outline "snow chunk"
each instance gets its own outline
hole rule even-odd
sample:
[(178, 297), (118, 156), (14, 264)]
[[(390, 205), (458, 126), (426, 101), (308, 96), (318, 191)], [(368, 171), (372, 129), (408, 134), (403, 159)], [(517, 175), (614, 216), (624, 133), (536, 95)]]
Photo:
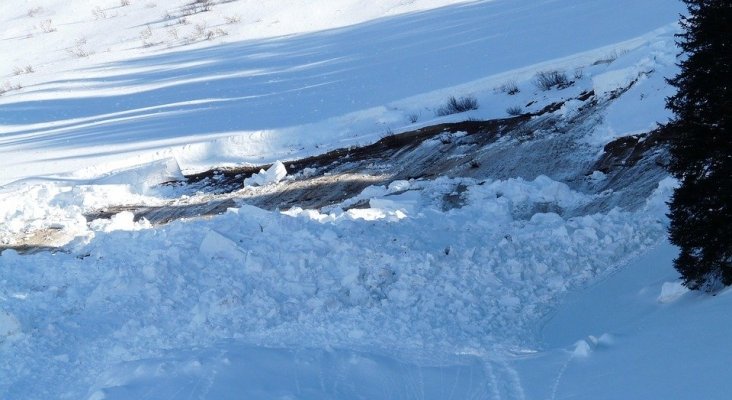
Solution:
[(98, 231), (109, 232), (121, 230), (124, 231), (134, 231), (151, 228), (153, 226), (144, 218), (136, 222), (134, 221), (135, 215), (129, 211), (123, 211), (113, 216), (108, 220), (102, 219), (93, 220), (90, 225), (93, 230)]
[(598, 170), (596, 170), (590, 175), (590, 179), (595, 182), (600, 182), (606, 180), (607, 178), (606, 174)]
[(581, 340), (577, 342), (576, 342), (574, 351), (573, 351), (572, 355), (575, 357), (583, 357), (581, 358), (587, 357), (591, 354), (592, 350), (592, 349), (589, 343), (585, 340)]
[(167, 182), (181, 181), (185, 178), (176, 159), (171, 157), (136, 166), (126, 169), (113, 172), (102, 178), (92, 181), (93, 184), (100, 185), (129, 185), (136, 192), (146, 194), (154, 187)]
[(383, 220), (392, 221), (392, 222), (407, 218), (407, 215), (402, 211), (398, 209), (394, 211), (375, 208), (370, 208), (366, 209), (351, 209), (346, 212), (346, 215), (353, 220), (362, 219), (368, 221)]
[(215, 231), (209, 230), (199, 246), (199, 250), (202, 255), (211, 259), (215, 258), (231, 260), (237, 261), (241, 261), (245, 259), (245, 255), (235, 242)]
[(244, 180), (244, 186), (263, 186), (278, 183), (287, 176), (287, 172), (286, 168), (282, 162), (277, 161), (267, 170), (262, 169), (259, 173), (252, 175), (251, 177)]
[(398, 180), (391, 182), (388, 186), (388, 191), (389, 193), (400, 192), (404, 191), (409, 190), (410, 186), (410, 185), (409, 181), (403, 180)]
[(677, 281), (678, 282), (667, 282), (663, 283), (660, 294), (657, 299), (659, 303), (670, 303), (675, 301), (681, 297), (689, 291), (682, 283)]

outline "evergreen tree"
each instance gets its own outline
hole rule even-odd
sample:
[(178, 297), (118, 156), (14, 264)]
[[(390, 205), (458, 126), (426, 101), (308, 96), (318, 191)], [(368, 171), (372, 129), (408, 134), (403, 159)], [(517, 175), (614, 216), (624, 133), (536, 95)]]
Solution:
[(676, 116), (662, 128), (670, 139), (671, 160), (669, 170), (680, 182), (680, 187), (675, 191), (670, 204), (670, 241), (681, 249), (680, 254), (673, 264), (681, 274), (686, 286), (692, 289), (714, 290), (721, 285), (732, 285), (732, 47), (732, 0), (682, 0), (688, 8), (688, 16), (682, 17), (683, 32), (677, 36), (683, 53), (679, 74), (668, 82), (678, 89), (675, 95), (667, 99), (667, 106)]

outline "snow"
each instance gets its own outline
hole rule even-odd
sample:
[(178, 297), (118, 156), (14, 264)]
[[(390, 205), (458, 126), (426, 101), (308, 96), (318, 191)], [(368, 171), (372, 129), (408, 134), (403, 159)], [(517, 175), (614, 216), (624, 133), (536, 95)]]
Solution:
[[(319, 399), (382, 398), (610, 399), (625, 398), (724, 398), (732, 387), (724, 371), (732, 353), (722, 345), (732, 332), (724, 310), (730, 309), (729, 289), (711, 297), (684, 289), (671, 265), (677, 250), (666, 242), (668, 199), (678, 182), (662, 176), (650, 196), (633, 209), (603, 207), (604, 193), (585, 192), (578, 182), (561, 182), (552, 152), (536, 157), (535, 175), (499, 179), (438, 176), (428, 179), (391, 180), (324, 208), (267, 211), (238, 202), (221, 215), (155, 225), (131, 211), (107, 211), (117, 206), (174, 207), (187, 198), (173, 182), (210, 166), (273, 165), (243, 180), (247, 190), (262, 193), (301, 177), (318, 175), (316, 168), (288, 176), (287, 160), (377, 140), (389, 134), (445, 122), (506, 117), (508, 106), (534, 113), (553, 103), (563, 103), (555, 115), (560, 124), (585, 112), (579, 95), (592, 91), (606, 103), (583, 129), (573, 164), (589, 165), (611, 139), (650, 131), (669, 116), (663, 101), (672, 91), (664, 79), (675, 74), (677, 18), (683, 6), (667, 1), (437, 0), (222, 2), (181, 22), (183, 1), (39, 1), (0, 5), (3, 29), (0, 53), (6, 58), (0, 112), (0, 397), (12, 399), (246, 398)], [(474, 95), (481, 107), (465, 114), (439, 117), (434, 114), (448, 97)], [(542, 92), (533, 82), (538, 71), (565, 71), (574, 84)], [(590, 169), (584, 179), (597, 185), (609, 182), (612, 174)], [(510, 82), (520, 91), (510, 96), (504, 89)]]
[[(715, 296), (686, 292), (670, 303), (659, 303), (658, 298), (664, 287), (678, 287), (677, 273), (669, 267), (673, 258), (677, 255), (677, 249), (666, 243), (661, 244), (632, 262), (620, 272), (586, 290), (570, 295), (544, 328), (544, 338), (547, 348), (570, 343), (589, 334), (610, 333), (610, 340), (600, 339), (596, 348), (585, 360), (567, 360), (563, 374), (557, 377), (558, 387), (555, 398), (574, 396), (597, 399), (634, 398), (706, 398), (723, 399), (732, 387), (725, 374), (716, 373), (717, 368), (725, 369), (724, 363), (732, 354), (728, 347), (719, 345), (732, 331), (732, 326), (728, 319), (719, 317), (730, 304), (729, 289)], [(555, 360), (568, 359), (568, 354), (547, 352), (541, 362), (526, 361), (521, 371)]]

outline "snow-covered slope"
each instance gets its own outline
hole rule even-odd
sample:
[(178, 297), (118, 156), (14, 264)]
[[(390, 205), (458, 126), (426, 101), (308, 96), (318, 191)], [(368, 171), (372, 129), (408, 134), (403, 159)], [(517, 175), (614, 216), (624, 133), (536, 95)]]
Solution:
[[(664, 0), (532, 0), (214, 1), (209, 10), (180, 1), (33, 0), (1, 3), (4, 92), (0, 97), (0, 257), (0, 399), (251, 398), (271, 399), (430, 398), (550, 399), (571, 398), (724, 398), (730, 390), (723, 363), (731, 356), (722, 344), (732, 328), (722, 316), (730, 293), (709, 297), (688, 293), (679, 286), (670, 262), (676, 249), (665, 243), (665, 201), (676, 183), (662, 174), (663, 147), (647, 133), (667, 117), (663, 99), (672, 92), (663, 79), (675, 73), (677, 17), (682, 5)], [(447, 132), (415, 145), (415, 154), (443, 154), (447, 169), (400, 176), (406, 150), (349, 171), (356, 163), (346, 151), (328, 167), (289, 171), (297, 158), (354, 145), (403, 140), (394, 134), (448, 122), (502, 118), (522, 113), (501, 135), (482, 138), (489, 132)], [(268, 211), (245, 204), (248, 200), (287, 191), (310, 176), (321, 191), (341, 189), (317, 182), (358, 180), (358, 191), (341, 193), (328, 207)], [(213, 173), (206, 184), (186, 183), (184, 175), (210, 167), (268, 163), (289, 160), (253, 177), (233, 175), (244, 188), (206, 192), (225, 176)], [(215, 201), (221, 215), (155, 224), (134, 215), (140, 205), (178, 210), (200, 201)], [(439, 116), (449, 96), (475, 98), (480, 108), (465, 113)], [(536, 82), (545, 71), (558, 71), (568, 82), (543, 89)]]
[[(680, 8), (663, 0), (619, 3), (610, 0), (576, 1), (542, 1), (512, 0), (465, 2), (427, 0), (363, 2), (301, 1), (263, 6), (242, 0), (216, 5), (211, 11), (189, 15), (181, 25), (181, 1), (134, 1), (122, 8), (118, 0), (74, 2), (27, 2), (27, 8), (6, 2), (1, 11), (7, 20), (0, 52), (6, 56), (4, 79), (12, 90), (0, 97), (0, 184), (31, 176), (68, 173), (85, 178), (119, 168), (175, 155), (184, 170), (228, 162), (264, 162), (370, 141), (390, 131), (398, 131), (413, 118), (422, 123), (435, 119), (435, 111), (450, 96), (476, 95), (481, 105), (474, 118), (504, 116), (508, 106), (522, 106), (537, 95), (524, 92), (516, 99), (493, 90), (513, 81), (535, 92), (531, 81), (537, 70), (562, 68), (568, 72), (602, 62), (642, 46), (664, 47), (672, 41), (668, 28), (676, 19)], [(631, 129), (646, 130), (654, 121), (649, 118)], [(55, 31), (43, 32), (42, 22), (52, 20)], [(239, 22), (227, 24), (226, 18), (241, 17)], [(609, 127), (623, 134), (626, 127)], [(665, 28), (666, 36), (651, 32)], [(35, 72), (23, 73), (28, 64)]]

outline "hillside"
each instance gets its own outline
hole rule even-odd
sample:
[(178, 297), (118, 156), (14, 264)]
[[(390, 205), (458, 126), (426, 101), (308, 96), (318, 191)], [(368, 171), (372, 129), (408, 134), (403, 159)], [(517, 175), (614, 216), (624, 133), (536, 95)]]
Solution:
[(666, 1), (428, 0), (252, 2), (248, 1), (35, 0), (1, 5), (3, 71), (0, 119), (0, 399), (234, 399), (468, 398), (513, 399), (724, 398), (731, 388), (723, 365), (732, 352), (722, 344), (732, 325), (720, 317), (729, 300), (729, 290), (712, 297), (685, 291), (671, 265), (676, 250), (666, 242), (666, 201), (677, 183), (666, 175), (666, 140), (655, 128), (669, 116), (663, 99), (673, 92), (664, 79), (677, 73), (675, 36), (681, 4)]

